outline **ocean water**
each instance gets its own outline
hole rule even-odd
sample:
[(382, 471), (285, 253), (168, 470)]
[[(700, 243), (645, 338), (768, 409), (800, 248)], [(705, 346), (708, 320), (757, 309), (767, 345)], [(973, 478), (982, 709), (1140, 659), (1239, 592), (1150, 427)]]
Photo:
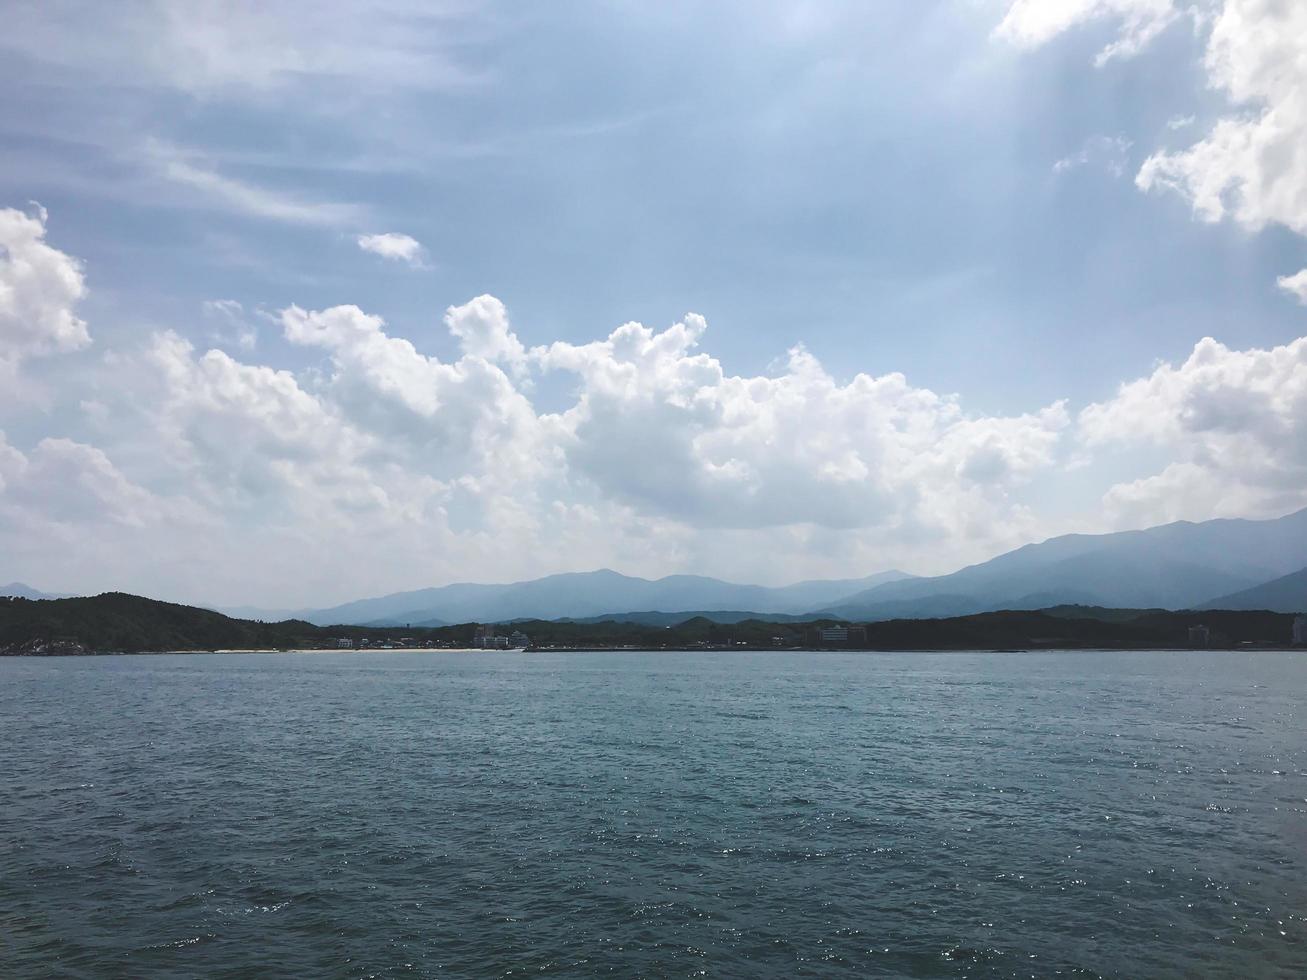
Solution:
[(530, 976), (1301, 977), (1307, 974), (1307, 655), (1279, 653), (671, 654), (550, 654), (432, 652), (0, 659), (0, 977), (525, 977)]

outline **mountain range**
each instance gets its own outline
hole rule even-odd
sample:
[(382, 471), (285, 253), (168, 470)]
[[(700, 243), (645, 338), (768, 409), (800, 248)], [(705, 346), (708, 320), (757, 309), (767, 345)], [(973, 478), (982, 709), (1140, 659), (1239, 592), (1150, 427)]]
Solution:
[[(693, 617), (669, 626), (610, 620), (589, 624), (558, 620), (521, 622), (534, 648), (658, 650), (823, 649), (932, 650), (1017, 649), (1174, 649), (1191, 647), (1195, 613), (1061, 607), (1039, 611), (1004, 611), (957, 618), (901, 620), (871, 623), (841, 635), (824, 636), (820, 631), (830, 620), (790, 623), (750, 620), (725, 625), (704, 617)], [(438, 628), (402, 630), (337, 625), (321, 627), (297, 620), (274, 623), (238, 620), (213, 611), (118, 593), (105, 593), (97, 596), (40, 601), (0, 597), (0, 656), (54, 656), (136, 652), (251, 650), (331, 650), (355, 657), (355, 650), (430, 649), (465, 649), (472, 645), (477, 626), (469, 623)], [(1292, 641), (1293, 616), (1261, 611), (1213, 611), (1202, 614), (1210, 631), (1199, 645), (1227, 649), (1246, 646), (1287, 647)]]
[(447, 623), (477, 621), (494, 622), (522, 619), (594, 618), (631, 610), (648, 610), (666, 613), (748, 609), (749, 614), (800, 614), (842, 601), (869, 588), (906, 577), (903, 572), (889, 571), (859, 579), (807, 581), (779, 588), (736, 584), (702, 576), (674, 575), (651, 581), (605, 569), (586, 573), (564, 573), (533, 580), (502, 585), (462, 583), (362, 600), (326, 609), (299, 612), (301, 618), (320, 625), (337, 624), (440, 626)]
[[(217, 611), (247, 619), (270, 621), (297, 618), (316, 625), (439, 626), (455, 623), (525, 620), (618, 621), (648, 625), (669, 625), (697, 615), (727, 624), (754, 618), (779, 622), (817, 616), (858, 621), (968, 616), (998, 610), (1031, 610), (1059, 606), (1123, 608), (1268, 610), (1280, 612), (1307, 611), (1307, 513), (1306, 509), (1272, 520), (1220, 519), (1197, 523), (1177, 522), (1140, 530), (1095, 535), (1071, 534), (1028, 545), (944, 576), (919, 577), (892, 570), (858, 579), (814, 580), (783, 587), (738, 584), (696, 575), (674, 575), (654, 580), (623, 575), (611, 570), (559, 574), (511, 584), (461, 583), (364, 599), (323, 609), (271, 610), (225, 607)], [(0, 588), (0, 595), (55, 598), (19, 583)]]
[(37, 600), (46, 599), (66, 598), (69, 596), (43, 592), (21, 582), (13, 582), (0, 587), (0, 597), (14, 597)]
[(1234, 610), (1268, 610), (1273, 612), (1294, 613), (1307, 611), (1307, 567), (1258, 586), (1212, 600), (1204, 604), (1199, 608)]
[[(1120, 607), (1196, 608), (1226, 596), (1240, 594), (1302, 569), (1307, 563), (1307, 513), (1306, 509), (1281, 518), (1261, 521), (1222, 519), (1198, 523), (1178, 522), (1142, 530), (1096, 535), (1071, 534), (1023, 547), (948, 575), (898, 581), (879, 585), (819, 611), (844, 618), (871, 621), (907, 617), (959, 616), (1001, 609), (1033, 609), (1062, 604)], [(1307, 595), (1301, 595), (1296, 609), (1307, 608)]]

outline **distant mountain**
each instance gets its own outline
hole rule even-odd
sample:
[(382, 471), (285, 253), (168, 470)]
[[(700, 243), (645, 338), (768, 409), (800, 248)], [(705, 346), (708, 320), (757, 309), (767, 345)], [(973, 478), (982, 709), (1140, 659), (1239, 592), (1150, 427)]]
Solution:
[(13, 582), (0, 587), (0, 596), (18, 597), (35, 600), (66, 598), (65, 595), (45, 593), (23, 583)]
[(1272, 521), (1216, 520), (1201, 523), (1179, 522), (1143, 530), (1099, 535), (1067, 535), (1030, 545), (948, 575), (897, 581), (876, 586), (820, 611), (850, 619), (882, 620), (894, 618), (962, 616), (1002, 609), (1033, 609), (1065, 604), (1116, 607), (1194, 608), (1216, 597), (1237, 593), (1300, 568), (1307, 553), (1307, 509)]
[(779, 588), (735, 584), (703, 576), (675, 575), (655, 580), (626, 576), (607, 569), (592, 572), (560, 574), (523, 582), (500, 585), (464, 583), (390, 595), (302, 613), (302, 618), (319, 625), (344, 624), (389, 625), (510, 621), (517, 619), (548, 619), (602, 617), (614, 610), (648, 610), (673, 613), (725, 610), (752, 610), (761, 614), (803, 614), (813, 608), (835, 603), (878, 584), (907, 578), (903, 572), (889, 571), (859, 579), (807, 581)]
[(580, 618), (562, 617), (553, 622), (589, 625), (607, 622), (630, 623), (648, 626), (668, 627), (680, 625), (691, 619), (700, 619), (717, 624), (728, 625), (749, 621), (783, 623), (802, 622), (807, 621), (812, 617), (796, 614), (774, 613), (760, 613), (747, 611), (709, 610), (671, 612), (649, 611), (604, 614), (597, 616)]
[(1214, 599), (1203, 604), (1198, 608), (1229, 610), (1265, 610), (1284, 613), (1307, 613), (1307, 567), (1280, 577), (1252, 588)]
[(291, 619), (304, 619), (307, 610), (301, 609), (274, 609), (251, 606), (207, 606), (201, 608), (206, 608), (229, 617), (253, 621), (270, 622), (279, 622)]

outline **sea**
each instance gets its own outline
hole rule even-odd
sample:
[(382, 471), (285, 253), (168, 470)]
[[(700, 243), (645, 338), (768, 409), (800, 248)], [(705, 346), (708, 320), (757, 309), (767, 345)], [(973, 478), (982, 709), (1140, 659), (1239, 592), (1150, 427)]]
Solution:
[(553, 653), (431, 651), (0, 658), (0, 977), (1294, 977), (1307, 976), (1307, 652)]

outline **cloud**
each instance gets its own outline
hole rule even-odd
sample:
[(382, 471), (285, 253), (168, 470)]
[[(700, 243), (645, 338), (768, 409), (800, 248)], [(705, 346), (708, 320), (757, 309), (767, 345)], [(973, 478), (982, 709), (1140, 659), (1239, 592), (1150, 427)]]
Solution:
[(1100, 52), (1095, 61), (1100, 66), (1115, 57), (1128, 57), (1138, 53), (1178, 17), (1179, 13), (1173, 0), (1014, 0), (996, 30), (996, 36), (1024, 47), (1034, 47), (1045, 43), (1068, 30), (1099, 18), (1112, 17), (1121, 21), (1118, 38)]
[(1210, 84), (1223, 92), (1241, 111), (1220, 119), (1205, 138), (1179, 153), (1160, 152), (1147, 159), (1136, 178), (1141, 189), (1171, 188), (1189, 199), (1199, 219), (1215, 222), (1228, 216), (1254, 231), (1274, 222), (1307, 235), (1307, 5), (1261, 0), (1226, 0), (1211, 29), (1204, 61)]
[(1123, 385), (1112, 399), (1086, 407), (1078, 418), (1078, 432), (1088, 447), (1143, 446), (1168, 463), (1157, 475), (1111, 487), (1104, 500), (1118, 515), (1129, 513), (1134, 521), (1227, 515), (1274, 514), (1307, 505), (1307, 337), (1267, 350), (1233, 351), (1208, 337), (1197, 344), (1189, 358), (1181, 364), (1162, 363), (1148, 376)]
[[(536, 444), (542, 426), (526, 397), (493, 359), (520, 345), (511, 333), (501, 339), (501, 347), (488, 347), (488, 339), (475, 333), (463, 357), (451, 363), (419, 353), (410, 341), (386, 334), (384, 321), (353, 306), (343, 306), (315, 312), (291, 306), (280, 314), (286, 338), (294, 344), (328, 350), (332, 367), (323, 384), (323, 394), (344, 414), (385, 441), (400, 460), (420, 452), (428, 472), (446, 479), (465, 477), (476, 480), (512, 472), (525, 477), (538, 469), (545, 450)], [(450, 321), (464, 328), (476, 315), (463, 308), (450, 310)], [(503, 310), (496, 300), (487, 297), (468, 305), (488, 311)]]
[(467, 6), (460, 2), (389, 0), (379, 3), (341, 2), (325, 6), (305, 0), (283, 0), (274, 4), (194, 0), (181, 4), (160, 0), (126, 0), (108, 5), (52, 0), (40, 3), (11, 5), (6, 11), (7, 30), (0, 35), (0, 49), (78, 72), (89, 70), (109, 83), (168, 87), (201, 99), (229, 95), (263, 96), (331, 83), (353, 93), (363, 89), (386, 91), (397, 87), (444, 88), (469, 84), (475, 77), (453, 57)]
[(233, 345), (245, 351), (253, 350), (257, 343), (258, 335), (257, 329), (249, 320), (241, 303), (230, 299), (204, 301), (202, 308), (205, 316), (218, 325), (211, 335), (219, 343)]
[(423, 263), (423, 248), (417, 240), (406, 234), (390, 232), (388, 233), (359, 235), (356, 240), (359, 247), (363, 250), (377, 255), (389, 260), (402, 261), (419, 268)]
[[(174, 331), (159, 331), (141, 346), (110, 350), (71, 399), (70, 414), (99, 434), (94, 444), (55, 432), (34, 447), (0, 446), (0, 544), (55, 580), (68, 575), (42, 541), (87, 526), (102, 573), (137, 578), (168, 566), (170, 584), (217, 588), (182, 560), (201, 553), (241, 567), (240, 548), (274, 556), (256, 574), (286, 576), (295, 589), (339, 589), (345, 567), (383, 569), (389, 587), (450, 578), (523, 576), (599, 564), (666, 572), (692, 561), (716, 573), (749, 575), (748, 554), (788, 555), (791, 568), (821, 569), (813, 554), (884, 564), (901, 561), (928, 541), (949, 541), (954, 554), (981, 555), (1028, 538), (1038, 524), (1017, 498), (1027, 483), (1056, 465), (1068, 414), (1060, 403), (1024, 415), (988, 416), (965, 412), (958, 399), (912, 386), (899, 374), (837, 380), (808, 352), (797, 346), (773, 374), (738, 377), (701, 349), (708, 323), (694, 314), (660, 331), (629, 322), (593, 343), (523, 347), (502, 301), (485, 294), (445, 310), (443, 324), (459, 346), (452, 361), (424, 354), (375, 315), (349, 304), (315, 311), (289, 306), (277, 318), (288, 344), (323, 357), (294, 371), (197, 348)], [(558, 375), (572, 393), (559, 412), (537, 410), (530, 393), (545, 375)], [(210, 319), (243, 321), (245, 309), (233, 299), (206, 304)]]
[(13, 361), (26, 356), (72, 351), (86, 347), (91, 341), (86, 323), (76, 314), (75, 308), (86, 292), (82, 266), (76, 259), (45, 243), (47, 214), (39, 207), (32, 215), (10, 208), (0, 209), (0, 361)]
[(1087, 140), (1078, 152), (1055, 162), (1052, 169), (1055, 174), (1061, 174), (1071, 170), (1090, 165), (1103, 168), (1116, 178), (1125, 175), (1127, 160), (1127, 154), (1133, 145), (1132, 141), (1122, 136), (1113, 137), (1098, 135)]
[(571, 471), (622, 503), (699, 527), (758, 528), (805, 524), (841, 529), (963, 531), (983, 516), (1001, 522), (1008, 491), (1039, 469), (1050, 466), (1066, 416), (1060, 405), (1015, 418), (971, 418), (954, 399), (912, 387), (898, 373), (877, 378), (861, 374), (841, 385), (804, 348), (793, 348), (782, 372), (776, 377), (728, 377), (717, 360), (696, 350), (707, 323), (694, 315), (660, 333), (633, 322), (616, 329), (606, 340), (579, 346), (559, 342), (532, 352), (543, 368), (573, 372), (581, 381), (578, 403), (562, 415), (563, 447)]
[[(1140, 167), (1135, 182), (1141, 190), (1171, 189), (1189, 201), (1197, 218), (1210, 223), (1230, 219), (1253, 231), (1275, 223), (1307, 236), (1307, 4), (1277, 0), (1223, 0), (1194, 11), (1197, 24), (1209, 25), (1203, 62), (1210, 86), (1226, 95), (1231, 111), (1217, 120), (1203, 137), (1183, 150), (1154, 152)], [(1026, 45), (1037, 45), (1078, 24), (1098, 18), (1113, 18), (1122, 22), (1122, 40), (1106, 53), (1138, 50), (1177, 15), (1171, 0), (1018, 0), (1010, 5), (997, 33)], [(1192, 116), (1170, 123), (1173, 130), (1190, 124)]]
[(490, 362), (507, 364), (516, 369), (522, 369), (526, 359), (525, 349), (511, 329), (506, 308), (501, 301), (491, 295), (482, 295), (461, 306), (451, 306), (446, 311), (444, 323), (459, 342), (464, 354), (482, 358)]
[[(374, 314), (349, 304), (314, 311), (291, 305), (277, 315), (294, 370), (197, 347), (169, 329), (105, 353), (52, 415), (97, 433), (50, 431), (31, 445), (0, 437), (0, 550), (48, 580), (74, 580), (89, 554), (106, 586), (148, 582), (209, 601), (249, 601), (252, 584), (287, 602), (350, 598), (342, 589), (384, 592), (445, 580), (522, 577), (603, 564), (653, 574), (694, 566), (708, 573), (756, 579), (760, 554), (781, 578), (917, 562), (929, 552), (942, 570), (1066, 528), (1028, 505), (1028, 495), (1071, 465), (1142, 446), (1151, 468), (1101, 489), (1106, 510), (1118, 524), (1225, 514), (1272, 514), (1307, 504), (1307, 339), (1271, 349), (1236, 351), (1205, 339), (1182, 364), (1165, 364), (1074, 416), (1062, 401), (1011, 414), (973, 412), (957, 397), (913, 385), (902, 374), (836, 376), (800, 345), (762, 374), (733, 374), (709, 352), (707, 319), (691, 314), (661, 330), (630, 322), (589, 343), (554, 342), (526, 350), (502, 301), (486, 294), (445, 310), (443, 324), (458, 345), (452, 360), (427, 355)], [(45, 219), (21, 215), (19, 242), (41, 242)], [(222, 299), (207, 304), (210, 317), (245, 317), (240, 303)], [(564, 399), (557, 410), (541, 410), (531, 400), (536, 385)], [(56, 309), (68, 310), (77, 290), (65, 290)], [(267, 556), (251, 569), (248, 554)], [(1093, 479), (1090, 464), (1075, 479)]]
[(1297, 297), (1300, 303), (1307, 305), (1307, 268), (1293, 275), (1281, 276), (1277, 278), (1277, 285), (1283, 290)]
[(159, 174), (172, 182), (195, 189), (213, 201), (239, 213), (258, 218), (305, 226), (334, 227), (354, 225), (362, 221), (363, 211), (358, 205), (346, 203), (304, 201), (294, 195), (275, 192), (219, 173), (192, 160), (180, 149), (157, 140), (151, 140), (146, 145), (147, 157)]

